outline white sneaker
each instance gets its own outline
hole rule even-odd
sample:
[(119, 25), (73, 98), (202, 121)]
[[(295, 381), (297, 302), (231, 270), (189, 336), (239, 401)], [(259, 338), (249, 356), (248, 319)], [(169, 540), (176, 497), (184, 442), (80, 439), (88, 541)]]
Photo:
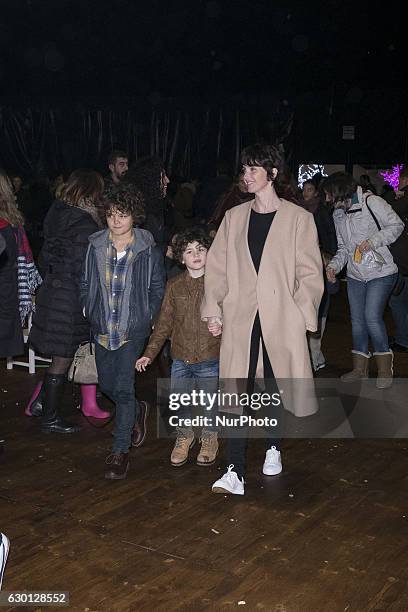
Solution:
[(238, 495), (244, 495), (244, 478), (240, 479), (235, 471), (233, 471), (234, 465), (232, 464), (228, 467), (228, 471), (219, 479), (213, 484), (212, 488), (212, 492), (217, 493), (228, 493)]
[(2, 587), (3, 576), (6, 564), (9, 551), (10, 544), (8, 539), (4, 534), (0, 532), (0, 591)]
[(263, 467), (263, 474), (271, 476), (279, 474), (282, 470), (281, 455), (280, 451), (277, 450), (275, 446), (273, 446), (267, 450)]

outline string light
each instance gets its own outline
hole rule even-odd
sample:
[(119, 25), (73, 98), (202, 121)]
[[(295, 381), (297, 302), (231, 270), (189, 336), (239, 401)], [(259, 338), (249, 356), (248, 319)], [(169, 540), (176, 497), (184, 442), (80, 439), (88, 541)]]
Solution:
[(378, 173), (383, 177), (384, 181), (392, 186), (394, 190), (398, 190), (400, 172), (403, 168), (403, 164), (398, 164), (394, 166), (393, 165), (392, 170), (382, 172)]
[(298, 175), (298, 187), (302, 188), (304, 181), (312, 179), (315, 174), (320, 173), (324, 176), (328, 176), (324, 169), (324, 165), (316, 164), (303, 164), (299, 166)]

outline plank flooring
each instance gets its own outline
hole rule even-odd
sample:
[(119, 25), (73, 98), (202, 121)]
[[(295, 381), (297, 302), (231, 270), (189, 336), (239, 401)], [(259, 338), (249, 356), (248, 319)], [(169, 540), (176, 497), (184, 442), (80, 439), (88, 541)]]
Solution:
[[(0, 433), (6, 440), (0, 459), (0, 528), (12, 541), (3, 590), (69, 590), (70, 610), (134, 612), (239, 610), (277, 612), (408, 612), (408, 480), (407, 473), (408, 439), (287, 439), (283, 445), (283, 474), (272, 479), (261, 475), (264, 450), (262, 441), (250, 441), (246, 495), (238, 498), (211, 494), (210, 485), (221, 472), (220, 464), (205, 469), (194, 464), (195, 450), (188, 465), (175, 469), (168, 463), (172, 440), (156, 439), (154, 411), (149, 418), (149, 436), (144, 446), (132, 451), (130, 472), (126, 481), (112, 482), (103, 480), (104, 462), (111, 440), (111, 425), (98, 430), (76, 413), (70, 387), (64, 395), (64, 410), (82, 423), (83, 429), (77, 436), (41, 436), (37, 420), (24, 417), (23, 409), (43, 370), (32, 376), (20, 368), (7, 373), (4, 361), (0, 361)], [(349, 367), (350, 331), (344, 286), (341, 294), (334, 297), (323, 348), (329, 364), (320, 376), (337, 376)], [(140, 378), (139, 395), (154, 402), (156, 369)], [(408, 355), (396, 355), (396, 369), (399, 376), (408, 376)], [(49, 610), (58, 608), (5, 608), (12, 610)]]

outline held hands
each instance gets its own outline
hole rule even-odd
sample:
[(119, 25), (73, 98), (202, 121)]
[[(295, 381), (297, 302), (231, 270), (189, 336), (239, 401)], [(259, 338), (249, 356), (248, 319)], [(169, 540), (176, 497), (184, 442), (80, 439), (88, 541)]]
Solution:
[(209, 317), (207, 323), (208, 329), (211, 334), (215, 337), (221, 335), (222, 331), (222, 322), (220, 318), (218, 317)]
[(336, 273), (334, 269), (329, 266), (327, 266), (326, 269), (326, 274), (327, 278), (330, 283), (335, 283), (336, 281)]
[(147, 357), (143, 356), (136, 361), (135, 368), (138, 372), (145, 371), (147, 366), (151, 364), (151, 359)]

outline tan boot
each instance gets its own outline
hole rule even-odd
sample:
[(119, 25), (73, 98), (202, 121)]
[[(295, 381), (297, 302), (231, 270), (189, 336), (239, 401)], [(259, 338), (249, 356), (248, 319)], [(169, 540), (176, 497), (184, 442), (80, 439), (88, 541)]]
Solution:
[(384, 389), (388, 388), (392, 385), (393, 379), (393, 354), (391, 350), (390, 352), (380, 353), (374, 353), (375, 359), (376, 360), (378, 373), (377, 374), (376, 387), (379, 389)]
[(340, 379), (344, 382), (348, 383), (355, 382), (359, 380), (368, 378), (369, 367), (369, 363), (370, 355), (366, 355), (363, 353), (352, 351), (353, 363), (353, 370), (341, 376)]
[(201, 448), (199, 453), (197, 457), (197, 465), (204, 466), (209, 466), (214, 464), (218, 451), (218, 436), (217, 432), (211, 431), (203, 430), (201, 440)]
[(195, 442), (194, 433), (192, 429), (184, 428), (177, 428), (177, 436), (173, 450), (171, 454), (171, 464), (176, 467), (179, 467), (183, 465), (187, 462), (189, 450), (194, 446)]

